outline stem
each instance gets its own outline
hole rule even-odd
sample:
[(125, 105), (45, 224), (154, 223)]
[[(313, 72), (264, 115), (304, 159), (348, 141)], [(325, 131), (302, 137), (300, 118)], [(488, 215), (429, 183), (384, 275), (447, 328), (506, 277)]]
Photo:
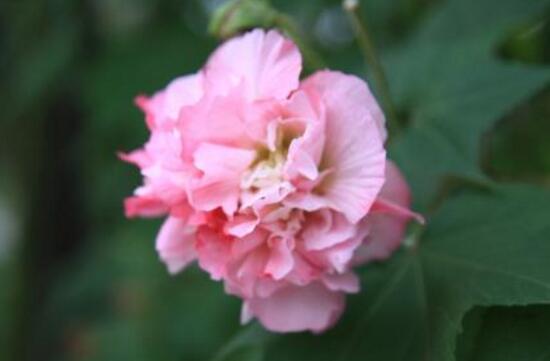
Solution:
[(369, 34), (367, 24), (361, 14), (358, 0), (343, 0), (343, 7), (348, 14), (359, 45), (365, 59), (367, 67), (371, 69), (376, 89), (381, 99), (382, 105), (386, 114), (389, 131), (395, 134), (401, 130), (401, 124), (399, 124), (397, 119), (394, 105), (392, 101), (386, 76), (378, 56), (373, 42)]
[(322, 60), (322, 56), (305, 40), (298, 27), (295, 23), (292, 18), (282, 13), (278, 13), (275, 19), (276, 26), (285, 31), (294, 41), (303, 54), (305, 64), (308, 69), (313, 70), (321, 69), (326, 67), (326, 63)]
[(425, 225), (420, 223), (412, 223), (409, 228), (406, 236), (403, 242), (403, 246), (408, 249), (413, 249), (413, 250), (417, 249), (419, 245), (420, 239), (425, 229)]

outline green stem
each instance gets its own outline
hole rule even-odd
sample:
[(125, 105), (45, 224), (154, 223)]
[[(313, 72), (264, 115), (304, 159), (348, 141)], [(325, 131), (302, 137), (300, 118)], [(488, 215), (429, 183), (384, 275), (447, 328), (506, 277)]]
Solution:
[(389, 87), (383, 68), (378, 56), (373, 42), (369, 34), (367, 24), (361, 14), (358, 0), (343, 0), (343, 7), (348, 14), (359, 45), (365, 59), (368, 68), (372, 70), (373, 78), (377, 92), (380, 97), (386, 116), (389, 129), (391, 133), (395, 134), (401, 130), (401, 126), (398, 122), (394, 105), (391, 98)]
[(403, 242), (403, 246), (408, 249), (416, 250), (419, 247), (420, 239), (425, 230), (425, 224), (420, 223), (416, 222), (410, 225), (405, 238)]

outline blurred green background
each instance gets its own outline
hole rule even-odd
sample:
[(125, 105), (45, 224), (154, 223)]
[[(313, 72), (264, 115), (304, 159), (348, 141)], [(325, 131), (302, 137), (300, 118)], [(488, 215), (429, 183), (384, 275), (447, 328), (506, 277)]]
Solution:
[[(138, 93), (150, 94), (164, 86), (171, 78), (198, 70), (218, 41), (207, 34), (208, 17), (224, 1), (214, 0), (0, 0), (0, 360), (209, 360), (239, 329), (239, 300), (223, 294), (223, 288), (194, 267), (172, 278), (158, 260), (153, 245), (160, 220), (125, 220), (121, 201), (141, 182), (138, 170), (117, 160), (116, 151), (137, 149), (147, 138), (143, 117), (132, 101)], [(483, 138), (482, 168), (494, 179), (529, 182), (550, 186), (550, 91), (547, 87), (507, 113)], [(273, 6), (293, 16), (305, 36), (319, 50), (331, 68), (364, 75), (364, 64), (339, 0), (275, 0)], [(378, 49), (383, 53), (402, 46), (443, 0), (372, 0), (363, 2), (363, 10)], [(518, 22), (503, 36), (494, 51), (499, 57), (523, 64), (550, 64), (550, 14), (547, 7), (538, 17)], [(401, 117), (408, 118), (407, 109), (399, 109)]]

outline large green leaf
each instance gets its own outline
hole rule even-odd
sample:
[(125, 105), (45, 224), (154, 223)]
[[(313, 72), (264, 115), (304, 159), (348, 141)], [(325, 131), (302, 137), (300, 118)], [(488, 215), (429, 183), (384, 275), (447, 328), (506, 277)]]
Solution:
[(530, 306), (528, 307), (514, 307), (508, 308), (498, 307), (492, 308), (485, 312), (481, 326), (477, 333), (477, 341), (471, 352), (471, 357), (465, 361), (502, 361), (525, 360), (546, 361), (550, 360), (550, 326), (550, 306)]
[(548, 237), (550, 233), (550, 193), (533, 187), (501, 187), (491, 193), (465, 192), (448, 202), (434, 217), (425, 231), (414, 244), (404, 249), (389, 262), (367, 266), (362, 270), (363, 290), (360, 295), (350, 297), (348, 310), (339, 325), (322, 336), (314, 336), (310, 334), (274, 336), (267, 344), (266, 360), (348, 360), (352, 359), (379, 360), (455, 360), (456, 335), (462, 331), (462, 320), (466, 312), (476, 306), (550, 304), (550, 243)]
[(550, 80), (550, 69), (543, 67), (530, 66), (500, 59), (495, 55), (497, 46), (515, 26), (536, 17), (550, 2), (546, 0), (535, 0), (531, 1), (511, 0), (499, 1), (449, 0), (432, 15), (407, 44), (387, 54), (384, 58), (390, 83), (399, 111), (409, 119), (411, 126), (402, 136), (396, 139), (391, 149), (391, 154), (402, 167), (411, 182), (418, 208), (424, 210), (446, 175), (459, 175), (480, 179), (484, 178), (478, 166), (480, 136), (498, 119), (542, 88)]

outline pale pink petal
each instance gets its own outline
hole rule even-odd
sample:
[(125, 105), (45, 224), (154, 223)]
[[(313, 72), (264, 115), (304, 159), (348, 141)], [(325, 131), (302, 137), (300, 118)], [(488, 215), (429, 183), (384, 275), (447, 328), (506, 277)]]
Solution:
[(206, 174), (215, 176), (219, 175), (236, 174), (240, 174), (249, 167), (249, 166), (256, 157), (256, 152), (251, 150), (208, 143), (202, 143), (194, 153), (193, 156), (195, 166)]
[(343, 310), (345, 301), (342, 293), (329, 291), (321, 282), (315, 282), (306, 286), (300, 287), (290, 286), (279, 289), (267, 298), (253, 298), (246, 300), (250, 313), (257, 317), (263, 326), (269, 330), (277, 332), (296, 332), (309, 330), (316, 333), (321, 332), (331, 326), (340, 316)]
[(199, 210), (206, 211), (210, 211), (218, 207), (222, 208), (226, 214), (231, 215), (236, 211), (240, 195), (240, 188), (241, 176), (244, 171), (252, 162), (256, 156), (254, 151), (206, 143), (202, 143), (195, 152), (193, 156), (195, 166), (203, 172), (203, 176), (197, 181), (191, 184), (189, 191), (189, 200), (193, 207)]
[(177, 119), (182, 108), (196, 103), (200, 100), (204, 93), (204, 81), (202, 73), (184, 76), (177, 78), (170, 83), (165, 90), (164, 107), (164, 111), (167, 117), (171, 119)]
[(276, 280), (280, 280), (290, 272), (294, 266), (294, 261), (291, 242), (289, 240), (278, 237), (273, 237), (267, 242), (269, 242), (271, 250), (269, 258), (265, 268), (265, 274), (266, 274), (272, 277)]
[(195, 243), (195, 228), (188, 226), (184, 219), (172, 217), (168, 217), (161, 228), (156, 241), (156, 248), (162, 261), (166, 264), (170, 273), (174, 274), (180, 271), (196, 258)]
[(425, 223), (423, 216), (413, 211), (398, 204), (388, 200), (381, 197), (378, 197), (372, 207), (371, 210), (372, 213), (382, 213), (391, 214), (398, 217), (407, 218), (414, 218), (418, 223), (423, 224)]
[(217, 93), (226, 94), (233, 87), (242, 84), (245, 98), (249, 100), (256, 100), (274, 97), (280, 99), (285, 99), (298, 85), (301, 68), (301, 56), (296, 46), (289, 40), (284, 38), (276, 30), (267, 31), (256, 29), (252, 31), (228, 41), (218, 48), (209, 59), (206, 68), (206, 76), (211, 86)]
[(304, 256), (302, 252), (297, 248), (296, 252), (293, 254), (294, 260), (294, 267), (290, 273), (285, 277), (285, 280), (292, 284), (300, 286), (304, 286), (319, 279), (326, 270), (326, 267), (322, 267), (313, 263)]
[(317, 259), (322, 261), (326, 265), (330, 266), (329, 268), (334, 270), (339, 273), (347, 272), (351, 265), (350, 263), (353, 258), (357, 249), (361, 244), (363, 240), (358, 237), (354, 237), (342, 243), (340, 243), (330, 248), (321, 251), (317, 251)]
[(263, 279), (268, 277), (264, 275), (264, 271), (269, 255), (269, 250), (265, 247), (257, 247), (252, 249), (245, 255), (239, 258), (232, 257), (230, 262), (227, 265), (227, 272), (224, 278), (225, 284), (225, 288), (228, 293), (236, 295), (240, 297), (252, 297), (256, 294), (256, 290), (259, 284), (261, 284)]
[(275, 280), (270, 277), (266, 276), (258, 279), (257, 283), (256, 281), (253, 297), (257, 297), (264, 298), (271, 296), (275, 292), (280, 289), (286, 286), (286, 282), (278, 280)]
[(322, 277), (323, 282), (328, 289), (332, 291), (343, 291), (347, 293), (355, 293), (359, 292), (360, 284), (359, 278), (352, 272), (347, 272), (340, 274), (327, 274)]
[(231, 249), (231, 253), (234, 258), (239, 258), (245, 255), (264, 243), (267, 239), (268, 233), (262, 230), (257, 230), (243, 237), (235, 238), (232, 244)]
[(365, 102), (372, 97), (364, 81), (354, 76), (342, 74), (338, 72), (324, 71), (315, 74), (305, 81), (304, 90), (318, 93), (326, 108), (326, 138), (322, 162), (325, 167), (333, 170), (315, 191), (325, 198), (327, 206), (344, 213), (351, 222), (356, 223), (367, 214), (378, 194), (384, 182), (385, 151), (383, 146), (384, 138), (380, 131), (380, 124), (378, 117), (379, 108), (372, 109), (367, 106), (371, 103)]
[(302, 236), (306, 250), (322, 250), (339, 244), (355, 236), (356, 232), (356, 227), (352, 224), (342, 215), (329, 210), (324, 209), (310, 215), (306, 220)]
[(373, 208), (373, 213), (367, 217), (367, 221), (369, 228), (369, 234), (364, 243), (357, 251), (354, 257), (354, 264), (367, 262), (371, 260), (387, 258), (397, 249), (403, 240), (406, 226), (412, 217), (416, 218), (420, 221), (423, 221), (422, 217), (408, 210), (410, 203), (410, 193), (409, 188), (404, 178), (399, 170), (392, 161), (388, 161), (386, 167), (386, 181), (381, 191), (379, 199)]
[(288, 103), (286, 109), (294, 121), (300, 120), (306, 124), (305, 130), (302, 135), (294, 139), (290, 144), (288, 151), (287, 160), (285, 164), (284, 172), (288, 179), (293, 179), (300, 175), (310, 180), (318, 179), (319, 173), (318, 167), (322, 156), (325, 140), (324, 109), (319, 105), (313, 102), (317, 99), (313, 93), (309, 98), (304, 91), (298, 91), (293, 94)]
[(190, 156), (201, 143), (205, 142), (240, 148), (254, 149), (259, 144), (267, 141), (267, 124), (277, 116), (277, 104), (272, 101), (256, 102), (252, 104), (246, 103), (242, 96), (241, 88), (234, 88), (225, 96), (208, 93), (195, 105), (183, 108), (180, 114), (179, 130), (182, 135), (183, 149), (183, 156)]
[(301, 209), (308, 212), (313, 212), (327, 207), (327, 200), (322, 196), (316, 194), (302, 193), (293, 193), (284, 199), (283, 202), (285, 206), (293, 208)]
[(220, 179), (209, 179), (207, 180), (198, 182), (190, 187), (192, 187), (189, 194), (189, 201), (197, 210), (206, 211), (210, 211), (219, 207), (223, 209), (224, 213), (229, 215), (234, 214), (237, 209), (238, 199), (238, 184), (232, 180)]
[(139, 149), (129, 153), (119, 152), (118, 155), (120, 159), (127, 162), (135, 165), (141, 168), (147, 167), (147, 166), (151, 165), (152, 161), (150, 157), (147, 152), (141, 149)]
[(143, 96), (136, 97), (136, 104), (143, 110), (146, 115), (146, 120), (150, 129), (167, 127), (171, 127), (178, 118), (180, 112), (183, 107), (195, 104), (200, 100), (204, 92), (203, 77), (201, 73), (178, 77), (170, 83), (165, 89), (158, 92), (150, 98)]
[(236, 215), (232, 220), (228, 221), (224, 227), (224, 231), (228, 234), (232, 235), (236, 237), (244, 237), (253, 232), (257, 225), (259, 224), (260, 220), (257, 216), (251, 215)]
[(283, 181), (268, 187), (263, 187), (255, 192), (245, 191), (241, 193), (241, 209), (253, 208), (257, 211), (261, 210), (265, 206), (281, 202), (281, 201), (295, 189), (289, 182)]

